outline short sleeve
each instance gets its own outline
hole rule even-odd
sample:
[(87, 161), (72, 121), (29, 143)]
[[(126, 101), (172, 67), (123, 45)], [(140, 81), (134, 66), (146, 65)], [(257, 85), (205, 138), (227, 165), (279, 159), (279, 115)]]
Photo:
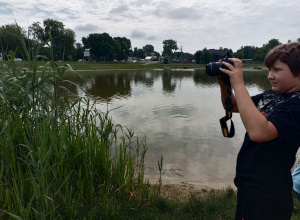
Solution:
[(255, 106), (257, 106), (260, 100), (262, 99), (263, 95), (261, 94), (257, 94), (259, 95), (252, 96), (251, 98)]

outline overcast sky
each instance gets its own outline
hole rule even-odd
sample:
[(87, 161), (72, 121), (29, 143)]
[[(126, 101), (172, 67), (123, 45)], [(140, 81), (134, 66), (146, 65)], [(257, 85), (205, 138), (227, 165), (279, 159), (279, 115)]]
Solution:
[(76, 35), (76, 41), (81, 43), (81, 38), (93, 33), (107, 33), (112, 37), (125, 37), (131, 40), (132, 47), (141, 48), (147, 44), (151, 44), (157, 52), (161, 53), (163, 49), (163, 40), (170, 39), (177, 41), (178, 47), (182, 47), (184, 52), (194, 53), (198, 50), (208, 49), (231, 48), (234, 52), (242, 46), (255, 46), (260, 47), (271, 39), (278, 39), (282, 44), (290, 40), (294, 41), (300, 38), (300, 0), (294, 0), (170, 0), (52, 0), (0, 0), (0, 25), (11, 24), (16, 20), (19, 25), (26, 30), (34, 22), (38, 21), (42, 24), (45, 19), (52, 19), (62, 22), (66, 28), (72, 29)]

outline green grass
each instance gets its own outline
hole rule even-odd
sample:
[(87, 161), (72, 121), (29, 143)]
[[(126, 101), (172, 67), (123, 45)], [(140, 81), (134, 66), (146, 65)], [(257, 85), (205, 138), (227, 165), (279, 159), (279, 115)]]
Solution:
[(108, 112), (100, 112), (91, 101), (75, 95), (68, 89), (73, 83), (62, 79), (66, 71), (73, 71), (71, 66), (67, 64), (62, 65), (52, 61), (41, 63), (37, 61), (38, 57), (38, 50), (32, 59), (26, 49), (27, 63), (1, 62), (0, 69), (0, 176), (0, 219), (81, 219), (86, 216), (90, 219), (95, 218), (95, 213), (99, 213), (103, 216), (109, 216), (119, 209), (119, 197), (131, 201), (155, 201), (158, 196), (158, 190), (149, 193), (149, 186), (144, 177), (144, 158), (147, 151), (146, 137), (139, 138), (130, 130), (113, 124)]
[(169, 201), (160, 197), (155, 204), (153, 202), (151, 206), (141, 205), (137, 203), (135, 204), (130, 204), (128, 208), (124, 207), (125, 208), (120, 215), (114, 219), (233, 219), (234, 214), (235, 210), (234, 206), (235, 200), (234, 194), (227, 190), (228, 191), (213, 191), (209, 192), (209, 195), (202, 196), (191, 194), (189, 201), (185, 203), (181, 203), (174, 201)]
[[(64, 62), (56, 63), (60, 65), (69, 64), (70, 64), (75, 71), (86, 70), (105, 70), (116, 69), (120, 70), (125, 69), (162, 69), (166, 68), (185, 69), (205, 69), (205, 64), (187, 63), (171, 63), (167, 64), (161, 63), (156, 63), (152, 64), (125, 62), (116, 63), (94, 62), (75, 62), (64, 61)], [(250, 62), (252, 63), (244, 63), (244, 67), (258, 68), (262, 68), (264, 64), (260, 63)], [(29, 65), (25, 62), (23, 61), (21, 62), (16, 62), (17, 67), (25, 67)], [(46, 63), (43, 61), (39, 61), (39, 65), (43, 65)]]

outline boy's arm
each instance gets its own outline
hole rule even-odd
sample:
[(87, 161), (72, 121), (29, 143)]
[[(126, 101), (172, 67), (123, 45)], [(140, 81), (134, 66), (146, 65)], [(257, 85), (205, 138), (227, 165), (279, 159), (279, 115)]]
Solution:
[(254, 104), (248, 92), (244, 83), (243, 76), (243, 68), (242, 61), (238, 59), (234, 58), (229, 58), (229, 60), (233, 62), (234, 66), (226, 62), (221, 63), (226, 66), (229, 70), (224, 69), (220, 68), (221, 71), (229, 75), (230, 79), (231, 85), (235, 92), (235, 98), (242, 121), (247, 132), (251, 140), (255, 142), (265, 142), (277, 138), (279, 135), (277, 130), (275, 126), (264, 117), (259, 111)]

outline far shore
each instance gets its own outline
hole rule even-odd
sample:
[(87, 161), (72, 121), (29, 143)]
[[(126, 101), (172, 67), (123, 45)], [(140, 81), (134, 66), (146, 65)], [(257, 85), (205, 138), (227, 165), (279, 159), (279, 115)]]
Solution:
[[(205, 70), (207, 64), (185, 63), (170, 63), (166, 64), (162, 63), (145, 63), (139, 62), (141, 63), (121, 62), (117, 63), (101, 62), (87, 62), (65, 61), (57, 61), (57, 66), (63, 66), (68, 65), (72, 70), (77, 71), (94, 71), (117, 70), (128, 70), (151, 69), (161, 70), (182, 71), (186, 71)], [(255, 71), (268, 70), (262, 63), (244, 63), (244, 71)], [(28, 67), (28, 64), (25, 60), (20, 62), (15, 62), (17, 67)], [(39, 61), (38, 66), (43, 66), (48, 62), (44, 61)], [(8, 61), (3, 61), (6, 62)]]
[[(79, 69), (69, 70), (67, 71), (85, 72), (97, 72), (115, 70), (123, 71), (130, 70), (140, 70), (140, 68), (135, 68), (137, 69), (131, 68), (122, 68), (124, 69), (116, 68), (111, 68), (109, 69)], [(205, 67), (189, 68), (177, 68), (166, 67), (162, 68), (148, 68), (151, 69), (159, 71), (167, 70), (172, 71), (186, 71), (191, 72), (199, 70), (205, 70)], [(267, 70), (267, 68), (263, 67), (244, 67), (243, 70), (248, 72), (255, 71), (260, 71)]]

